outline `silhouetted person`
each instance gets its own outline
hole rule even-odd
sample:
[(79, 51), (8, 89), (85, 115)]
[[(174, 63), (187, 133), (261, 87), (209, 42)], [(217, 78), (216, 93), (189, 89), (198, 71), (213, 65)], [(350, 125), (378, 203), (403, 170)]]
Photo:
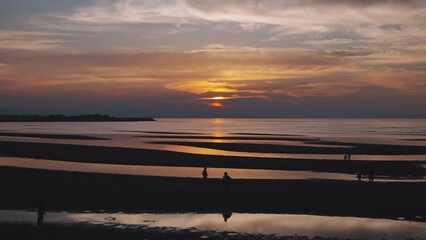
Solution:
[(228, 222), (226, 221), (232, 216), (232, 212), (223, 212), (222, 215), (224, 219), (224, 222)]
[(346, 155), (344, 155), (344, 160), (347, 160), (348, 158), (348, 156)]
[(41, 197), (38, 204), (38, 213), (37, 224), (39, 227), (43, 226), (43, 223), (44, 215), (46, 215), (45, 206), (44, 208), (43, 200)]
[(362, 173), (363, 172), (359, 171), (357, 173), (357, 178), (359, 182), (362, 180)]
[(230, 183), (232, 179), (228, 174), (229, 173), (225, 172), (223, 178), (223, 182), (224, 190), (225, 192), (229, 192), (230, 187)]
[(351, 160), (351, 154), (348, 154), (347, 156), (347, 160)]
[(202, 173), (203, 179), (207, 179), (208, 175), (207, 171), (207, 167), (204, 167), (204, 169)]
[(374, 171), (370, 171), (369, 174), (369, 182), (374, 182), (374, 178), (375, 172)]

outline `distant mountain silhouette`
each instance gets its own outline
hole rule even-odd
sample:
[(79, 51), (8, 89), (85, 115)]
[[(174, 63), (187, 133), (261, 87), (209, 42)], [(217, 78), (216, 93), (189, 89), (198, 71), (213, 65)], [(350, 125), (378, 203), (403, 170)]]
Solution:
[(0, 115), (0, 122), (111, 122), (134, 121), (156, 121), (152, 118), (118, 118), (107, 115), (95, 114), (90, 115), (78, 115), (74, 116), (56, 115), (40, 116), (42, 115)]

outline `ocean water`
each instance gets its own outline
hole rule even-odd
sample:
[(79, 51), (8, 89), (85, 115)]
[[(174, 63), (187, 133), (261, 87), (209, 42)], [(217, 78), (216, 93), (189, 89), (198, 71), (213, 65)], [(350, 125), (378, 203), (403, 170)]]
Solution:
[[(327, 160), (343, 160), (343, 154), (292, 153), (254, 152), (246, 150), (225, 150), (209, 146), (189, 146), (175, 145), (174, 141), (183, 142), (231, 144), (245, 143), (275, 145), (329, 147), (325, 144), (320, 145), (314, 143), (319, 140), (349, 143), (365, 143), (399, 145), (416, 146), (426, 146), (426, 119), (219, 119), (204, 119), (181, 118), (177, 119), (160, 119), (150, 122), (106, 122), (48, 123), (0, 123), (0, 141), (15, 141), (36, 142), (138, 148), (211, 155), (280, 158)], [(170, 168), (134, 166), (99, 164), (69, 163), (48, 160), (42, 161), (32, 161), (32, 159), (8, 158), (0, 156), (0, 165), (63, 170), (85, 170), (90, 169), (94, 172), (100, 172), (155, 175), (184, 176), (191, 177), (199, 175), (199, 169), (183, 168)], [(283, 171), (259, 171), (253, 170), (239, 171), (235, 170), (234, 176), (256, 178), (281, 178), (288, 179), (311, 178), (354, 179), (353, 175), (337, 174), (339, 175), (302, 172), (298, 174), (290, 174)], [(353, 155), (352, 160), (365, 160), (426, 161), (426, 154), (389, 155), (384, 153), (369, 155)], [(62, 139), (21, 136), (1, 136), (1, 132), (14, 133), (82, 135), (105, 138), (110, 140), (92, 140)], [(218, 178), (223, 169), (217, 169)], [(215, 178), (216, 170), (210, 171)], [(349, 146), (339, 146), (343, 148)]]
[(9, 131), (38, 132), (83, 134), (120, 134), (117, 130), (140, 131), (175, 132), (180, 133), (197, 133), (218, 136), (241, 133), (276, 134), (291, 134), (318, 137), (344, 137), (350, 139), (358, 139), (383, 138), (396, 139), (409, 137), (414, 139), (423, 137), (426, 138), (426, 119), (280, 119), (276, 118), (270, 119), (241, 119), (219, 118), (179, 118), (177, 119), (167, 118), (151, 122), (103, 122), (95, 123), (91, 122), (63, 123), (0, 123), (0, 130)]

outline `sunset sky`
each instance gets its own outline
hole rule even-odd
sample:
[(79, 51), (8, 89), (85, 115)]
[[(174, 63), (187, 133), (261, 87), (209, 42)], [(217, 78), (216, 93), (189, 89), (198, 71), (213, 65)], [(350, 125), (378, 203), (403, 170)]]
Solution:
[(113, 0), (0, 0), (0, 113), (49, 114), (53, 113), (70, 114), (102, 113), (119, 116), (178, 117), (426, 117), (426, 0), (323, 0), (239, 1), (219, 0), (211, 1), (179, 0), (173, 1)]

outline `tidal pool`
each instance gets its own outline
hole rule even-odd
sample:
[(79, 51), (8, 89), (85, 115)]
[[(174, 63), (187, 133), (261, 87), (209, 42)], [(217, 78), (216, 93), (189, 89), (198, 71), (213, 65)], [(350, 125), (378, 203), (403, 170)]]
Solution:
[[(194, 229), (199, 231), (230, 232), (253, 234), (262, 234), (269, 235), (274, 234), (282, 236), (302, 236), (315, 237), (313, 236), (360, 239), (404, 239), (409, 238), (426, 239), (426, 223), (422, 222), (414, 222), (403, 220), (393, 220), (347, 217), (318, 216), (310, 215), (282, 214), (244, 214), (227, 212), (203, 214), (195, 213), (139, 213), (135, 214), (121, 213), (96, 213), (86, 212), (80, 213), (58, 212), (48, 212), (45, 218), (45, 224), (53, 223), (56, 224), (79, 223), (96, 224), (108, 226), (135, 227), (158, 227), (182, 229)], [(15, 223), (23, 222), (35, 224), (37, 217), (37, 212), (33, 211), (7, 210), (0, 210), (0, 222)]]

